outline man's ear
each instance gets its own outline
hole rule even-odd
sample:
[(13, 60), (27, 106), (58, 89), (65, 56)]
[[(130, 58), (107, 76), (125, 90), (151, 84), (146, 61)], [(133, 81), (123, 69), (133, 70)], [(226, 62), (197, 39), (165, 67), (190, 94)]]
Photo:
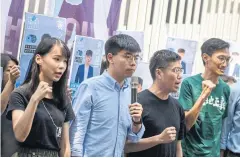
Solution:
[(203, 60), (205, 64), (207, 64), (210, 56), (208, 54), (204, 53), (202, 55), (202, 60)]
[(113, 58), (113, 57), (112, 53), (108, 53), (107, 55), (107, 59), (105, 60), (108, 60), (109, 64), (109, 65), (114, 63)]
[(156, 69), (156, 73), (155, 71), (156, 75), (156, 79), (160, 79), (161, 80), (163, 76), (163, 71), (160, 69)]

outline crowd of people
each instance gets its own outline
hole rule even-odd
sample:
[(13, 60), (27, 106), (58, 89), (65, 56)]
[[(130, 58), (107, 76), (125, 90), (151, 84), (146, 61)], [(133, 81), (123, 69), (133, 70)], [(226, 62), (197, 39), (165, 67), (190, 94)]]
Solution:
[[(139, 45), (133, 37), (123, 34), (111, 36), (105, 44), (105, 54), (102, 64), (100, 75), (83, 80), (72, 99), (67, 86), (67, 72), (71, 53), (64, 42), (52, 37), (44, 38), (38, 46), (31, 60), (31, 64), (22, 85), (16, 88), (14, 87), (16, 79), (20, 76), (20, 72), (17, 59), (6, 53), (1, 54), (1, 66), (3, 70), (3, 78), (1, 90), (1, 156), (11, 156), (32, 157), (36, 156), (47, 157), (69, 156), (86, 157), (119, 157), (123, 156), (134, 157), (197, 157), (240, 156), (240, 83), (233, 78), (223, 75), (231, 60), (229, 49), (229, 43), (217, 38), (208, 39), (201, 45), (201, 54), (204, 68), (204, 72), (187, 78), (182, 81), (184, 70), (179, 53), (164, 49), (156, 51), (152, 56), (149, 63), (149, 69), (153, 82), (148, 89), (142, 90), (142, 78), (139, 79), (137, 102), (131, 103), (131, 85), (128, 78), (132, 76), (141, 58), (140, 54), (141, 50)], [(177, 92), (180, 87), (180, 95), (178, 100), (171, 96), (172, 92)]]

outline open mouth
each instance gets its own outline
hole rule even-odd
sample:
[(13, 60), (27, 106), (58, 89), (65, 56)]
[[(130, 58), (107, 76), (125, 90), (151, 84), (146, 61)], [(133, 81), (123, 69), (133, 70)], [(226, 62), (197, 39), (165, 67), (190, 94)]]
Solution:
[(63, 75), (62, 74), (61, 72), (58, 72), (54, 74), (59, 78)]

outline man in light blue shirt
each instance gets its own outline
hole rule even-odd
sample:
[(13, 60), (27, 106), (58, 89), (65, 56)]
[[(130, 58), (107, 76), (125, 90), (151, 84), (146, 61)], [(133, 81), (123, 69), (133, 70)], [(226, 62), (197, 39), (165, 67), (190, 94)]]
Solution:
[(222, 133), (221, 138), (221, 147), (222, 151), (221, 152), (221, 156), (223, 156), (224, 149), (226, 151), (226, 155), (229, 157), (240, 157), (240, 82), (238, 82), (231, 86), (231, 92), (229, 100), (228, 117), (224, 120)]
[(139, 57), (140, 48), (136, 40), (127, 35), (121, 34), (112, 37), (105, 43), (105, 51), (108, 67), (107, 71), (100, 76), (95, 77), (86, 80), (80, 85), (74, 98), (73, 109), (76, 115), (75, 119), (72, 123), (70, 129), (70, 134), (71, 152), (72, 156), (89, 157), (109, 157), (107, 156), (116, 157), (123, 156), (123, 151), (126, 140), (129, 140), (136, 143), (142, 136), (145, 129), (141, 120), (142, 110), (143, 110), (141, 105), (137, 103), (131, 104), (131, 89), (127, 78), (132, 76), (136, 68)]

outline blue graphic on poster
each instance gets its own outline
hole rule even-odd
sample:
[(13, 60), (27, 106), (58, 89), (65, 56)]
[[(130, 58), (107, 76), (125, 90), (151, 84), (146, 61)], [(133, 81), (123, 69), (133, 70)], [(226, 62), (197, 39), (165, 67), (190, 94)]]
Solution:
[(192, 74), (192, 70), (195, 57), (197, 50), (197, 46), (198, 42), (196, 41), (189, 40), (176, 38), (168, 37), (167, 42), (166, 48), (177, 53), (181, 56), (182, 60), (181, 59), (181, 64), (184, 71), (183, 73), (186, 74)]
[(75, 38), (74, 47), (73, 45), (72, 64), (70, 70), (70, 87), (72, 90), (73, 97), (75, 93), (81, 82), (82, 82), (86, 79), (96, 76), (100, 74), (100, 69), (102, 58), (104, 44), (104, 40), (96, 39), (91, 37), (87, 37), (81, 36), (76, 35)]
[(49, 37), (55, 37), (65, 41), (66, 29), (66, 19), (64, 18), (60, 18), (50, 17), (38, 14), (29, 13), (25, 13), (25, 19), (24, 32), (21, 46), (20, 59), (20, 68), (21, 74), (19, 78), (16, 83), (16, 87), (23, 83), (27, 71), (31, 61), (31, 59), (38, 45), (42, 39)]

